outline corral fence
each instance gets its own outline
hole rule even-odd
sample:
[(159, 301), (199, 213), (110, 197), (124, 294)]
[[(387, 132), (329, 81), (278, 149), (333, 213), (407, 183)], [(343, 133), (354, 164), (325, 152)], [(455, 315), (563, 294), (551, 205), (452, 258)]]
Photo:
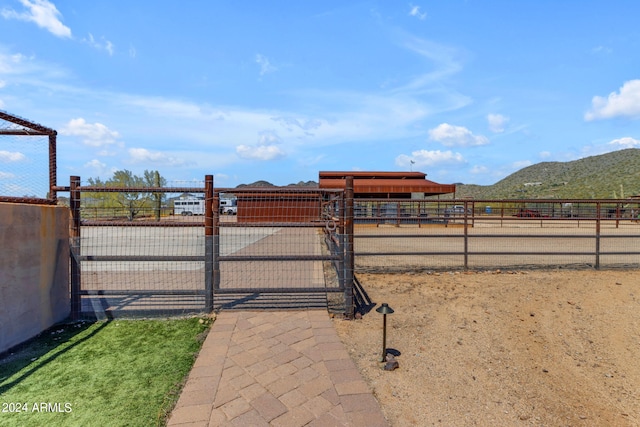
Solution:
[(57, 131), (0, 110), (0, 166), (0, 202), (40, 204), (56, 204), (56, 155)]
[[(82, 186), (79, 177), (72, 177), (69, 189), (71, 216), (71, 286), (72, 312), (75, 317), (170, 315), (211, 311), (220, 308), (275, 308), (330, 307), (348, 317), (353, 315), (353, 271), (352, 240), (346, 237), (350, 230), (347, 216), (353, 203), (352, 191), (278, 188), (217, 189), (213, 187), (213, 176), (206, 176), (202, 186), (128, 187)], [(221, 200), (238, 200), (237, 214), (225, 214)]]
[(618, 200), (453, 200), (357, 199), (354, 204), (355, 241), (354, 250), (356, 272), (369, 271), (404, 271), (450, 269), (541, 268), (583, 267), (596, 268), (638, 268), (640, 264), (640, 199)]

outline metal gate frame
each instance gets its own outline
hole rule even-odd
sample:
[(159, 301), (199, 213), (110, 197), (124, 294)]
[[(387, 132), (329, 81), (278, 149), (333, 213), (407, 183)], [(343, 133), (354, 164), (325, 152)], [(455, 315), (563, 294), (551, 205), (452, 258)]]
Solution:
[[(207, 271), (211, 271), (211, 285), (207, 284), (207, 295), (211, 295), (212, 301), (217, 295), (234, 294), (279, 294), (344, 293), (345, 318), (352, 318), (355, 310), (353, 293), (354, 279), (353, 244), (353, 184), (345, 190), (280, 188), (216, 189), (213, 198), (213, 215), (206, 224), (207, 242), (207, 251), (212, 250), (212, 256), (207, 258)], [(223, 281), (221, 264), (239, 262), (256, 262), (290, 262), (311, 261), (328, 262), (333, 266), (338, 278), (337, 287), (292, 287), (221, 287)], [(228, 227), (244, 227), (260, 226), (286, 228), (306, 228), (323, 229), (324, 241), (328, 250), (326, 254), (318, 255), (283, 254), (279, 255), (221, 255), (222, 238), (221, 229)], [(240, 193), (244, 192), (258, 194), (291, 194), (302, 193), (317, 196), (319, 203), (318, 216), (316, 220), (275, 222), (268, 220), (246, 224), (220, 221), (220, 193)], [(241, 211), (239, 206), (239, 216)]]
[[(304, 190), (315, 192), (322, 201), (317, 220), (301, 224), (295, 223), (268, 224), (269, 226), (288, 227), (323, 227), (328, 253), (323, 255), (313, 255), (263, 256), (257, 257), (220, 254), (220, 228), (226, 225), (220, 221), (219, 207), (221, 190), (214, 190), (212, 174), (205, 177), (205, 188), (183, 187), (124, 188), (81, 186), (79, 176), (71, 176), (70, 188), (59, 188), (58, 191), (69, 191), (71, 216), (70, 228), (71, 308), (72, 318), (79, 319), (82, 315), (82, 297), (91, 294), (82, 288), (82, 278), (81, 263), (96, 261), (148, 261), (152, 262), (173, 261), (199, 261), (204, 263), (203, 290), (197, 294), (204, 296), (204, 312), (214, 311), (214, 299), (216, 295), (251, 293), (313, 293), (340, 292), (344, 293), (345, 318), (353, 318), (355, 308), (353, 295), (354, 277), (353, 244), (353, 184), (345, 190)], [(204, 193), (205, 209), (204, 224), (200, 222), (174, 222), (170, 225), (161, 222), (101, 221), (82, 221), (80, 207), (81, 192), (97, 192)], [(129, 227), (204, 227), (205, 243), (204, 256), (194, 255), (83, 255), (81, 248), (81, 229), (83, 225), (99, 226), (103, 225)], [(339, 279), (339, 287), (309, 287), (272, 289), (268, 288), (225, 288), (221, 288), (220, 263), (244, 261), (325, 261), (331, 263)], [(194, 295), (194, 291), (174, 290), (169, 291), (132, 289), (128, 290), (108, 290), (92, 291), (102, 295)], [(293, 191), (290, 189), (276, 189), (275, 191)]]
[[(70, 191), (70, 210), (71, 214), (69, 235), (70, 241), (70, 282), (71, 312), (72, 318), (76, 320), (82, 317), (82, 296), (98, 294), (102, 296), (117, 295), (194, 295), (194, 291), (173, 290), (169, 291), (151, 290), (110, 290), (106, 289), (90, 292), (82, 288), (82, 262), (103, 262), (134, 261), (165, 262), (169, 261), (186, 262), (201, 261), (207, 265), (207, 252), (204, 256), (190, 255), (185, 256), (175, 255), (83, 255), (81, 244), (81, 226), (155, 227), (204, 227), (201, 222), (181, 222), (177, 221), (170, 224), (159, 222), (103, 221), (81, 220), (81, 196), (82, 192), (98, 193), (103, 192), (123, 192), (132, 193), (136, 192), (153, 193), (205, 193), (207, 211), (211, 212), (213, 188), (213, 176), (208, 174), (205, 178), (205, 188), (191, 187), (142, 187), (138, 188), (130, 187), (121, 187), (81, 186), (81, 179), (77, 176), (71, 176), (69, 188), (59, 188), (58, 191)], [(210, 312), (213, 306), (212, 297), (205, 291), (210, 288), (210, 275), (206, 274), (205, 267), (204, 288), (200, 293), (205, 295), (205, 309)]]

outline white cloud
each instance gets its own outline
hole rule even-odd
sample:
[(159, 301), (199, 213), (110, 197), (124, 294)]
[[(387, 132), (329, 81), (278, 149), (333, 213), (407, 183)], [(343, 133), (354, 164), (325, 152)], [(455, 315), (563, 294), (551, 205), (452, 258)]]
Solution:
[(460, 153), (455, 153), (451, 151), (445, 151), (435, 150), (431, 151), (425, 150), (412, 151), (411, 156), (403, 154), (399, 155), (395, 160), (395, 164), (398, 166), (407, 168), (414, 164), (417, 168), (446, 164), (461, 164), (466, 162)]
[(10, 180), (15, 178), (16, 176), (15, 174), (8, 172), (6, 172), (0, 171), (0, 180), (3, 179), (8, 179)]
[(500, 114), (488, 114), (487, 119), (490, 131), (496, 133), (500, 133), (504, 132), (504, 128), (506, 124), (509, 120), (509, 118)]
[(595, 54), (608, 54), (612, 53), (612, 49), (611, 48), (600, 45), (598, 46), (593, 48), (591, 52)]
[(105, 48), (111, 57), (113, 55), (114, 51), (114, 46), (111, 42), (107, 40), (105, 43)]
[(128, 150), (132, 163), (142, 163), (147, 162), (152, 163), (157, 165), (174, 166), (178, 166), (186, 164), (184, 160), (174, 157), (170, 156), (165, 153), (156, 151), (154, 152), (144, 148), (132, 148)]
[(621, 117), (640, 118), (640, 79), (626, 81), (617, 93), (615, 92), (610, 93), (607, 98), (597, 96), (593, 97), (591, 110), (586, 113), (584, 117), (586, 121), (590, 121), (600, 119), (605, 119), (617, 117)]
[(5, 54), (0, 51), (0, 73), (5, 74), (13, 74), (18, 72), (17, 68), (19, 67), (26, 57), (21, 54)]
[(0, 80), (0, 89), (4, 88), (6, 86), (6, 82), (4, 80)]
[(14, 152), (4, 151), (0, 150), (0, 162), (6, 163), (13, 162), (17, 162), (26, 160), (26, 156), (22, 153), (18, 152)]
[(610, 145), (616, 146), (621, 149), (628, 148), (635, 148), (639, 146), (640, 146), (640, 140), (632, 138), (633, 137), (624, 137), (617, 139), (613, 140), (608, 143)]
[(236, 147), (236, 152), (240, 157), (245, 159), (266, 161), (278, 159), (284, 157), (285, 155), (284, 151), (275, 145), (260, 145), (254, 146), (240, 145)]
[(54, 4), (47, 0), (20, 0), (20, 2), (27, 10), (23, 12), (18, 12), (12, 9), (1, 9), (0, 14), (6, 19), (16, 19), (28, 22), (32, 22), (41, 28), (45, 29), (56, 36), (64, 38), (71, 38), (71, 29), (63, 24), (60, 19), (61, 15)]
[(434, 70), (418, 76), (407, 84), (396, 89), (395, 92), (405, 92), (414, 95), (417, 93), (428, 93), (432, 96), (439, 91), (443, 92), (457, 104), (456, 108), (461, 106), (468, 105), (471, 101), (468, 97), (461, 95), (451, 89), (443, 88), (442, 84), (448, 77), (462, 71), (462, 66), (460, 58), (461, 53), (458, 49), (413, 36), (405, 36), (402, 42), (403, 47), (415, 53), (421, 57), (432, 62), (433, 66), (429, 68)]
[(543, 151), (539, 153), (539, 157), (542, 159), (546, 159), (550, 157), (551, 157), (551, 153), (548, 151)]
[(61, 134), (71, 136), (78, 136), (82, 138), (82, 142), (86, 145), (94, 147), (101, 147), (107, 145), (114, 144), (119, 136), (120, 136), (118, 132), (110, 130), (104, 125), (100, 123), (89, 124), (82, 118), (77, 118), (69, 121), (69, 123), (62, 128), (60, 132)]
[(274, 117), (273, 119), (274, 121), (283, 125), (289, 130), (293, 130), (293, 128), (298, 128), (304, 131), (308, 132), (312, 130), (316, 129), (323, 125), (323, 121), (316, 119), (300, 119), (293, 117)]
[(103, 163), (96, 159), (94, 159), (84, 164), (84, 167), (92, 169), (96, 171), (100, 174), (106, 170), (107, 165)]
[(446, 146), (477, 146), (489, 144), (489, 140), (485, 137), (480, 135), (475, 135), (465, 127), (451, 125), (446, 123), (443, 123), (433, 129), (429, 130), (429, 137), (431, 140), (439, 142)]
[(282, 139), (278, 136), (276, 132), (271, 130), (267, 130), (259, 132), (259, 144), (262, 146), (269, 145), (278, 144), (282, 142)]
[(490, 172), (490, 169), (488, 168), (489, 167), (476, 165), (470, 171), (471, 174), (478, 175), (486, 174)]
[(109, 55), (113, 57), (114, 50), (114, 46), (112, 42), (106, 39), (103, 35), (99, 41), (95, 39), (93, 35), (89, 32), (88, 38), (81, 40), (88, 44), (92, 47), (99, 50), (106, 50)]
[(260, 74), (261, 76), (272, 72), (277, 71), (277, 68), (271, 64), (268, 58), (260, 54), (256, 54), (256, 63), (260, 65)]
[(411, 9), (410, 10), (409, 15), (417, 18), (421, 20), (423, 20), (427, 17), (427, 13), (425, 12), (421, 12), (421, 10), (420, 6), (410, 5)]

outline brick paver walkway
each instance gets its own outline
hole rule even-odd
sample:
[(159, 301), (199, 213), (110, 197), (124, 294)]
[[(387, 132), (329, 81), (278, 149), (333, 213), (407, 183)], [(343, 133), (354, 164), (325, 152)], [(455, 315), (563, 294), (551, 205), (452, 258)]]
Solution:
[(281, 426), (285, 427), (304, 426), (388, 426), (378, 403), (339, 339), (326, 310), (256, 312), (248, 311), (222, 311), (215, 321), (190, 374), (179, 400), (169, 419), (168, 426)]

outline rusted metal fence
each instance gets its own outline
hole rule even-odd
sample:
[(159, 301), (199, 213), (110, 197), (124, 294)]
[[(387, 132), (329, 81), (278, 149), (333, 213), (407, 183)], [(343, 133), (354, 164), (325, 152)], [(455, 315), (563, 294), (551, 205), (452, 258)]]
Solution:
[[(101, 318), (116, 315), (138, 316), (152, 314), (169, 315), (212, 310), (211, 279), (212, 265), (205, 248), (210, 248), (211, 228), (205, 228), (205, 216), (191, 217), (168, 215), (153, 200), (161, 201), (167, 196), (184, 194), (197, 195), (208, 207), (208, 212), (212, 212), (213, 192), (213, 177), (207, 176), (202, 187), (163, 187), (125, 188), (94, 186), (82, 186), (79, 177), (72, 177), (69, 189), (71, 214), (70, 236), (71, 252), (71, 289), (72, 313), (75, 317), (94, 316)], [(107, 194), (114, 196), (119, 207), (99, 208), (101, 196)]]
[[(277, 308), (328, 307), (343, 312), (348, 317), (353, 315), (353, 303), (346, 303), (352, 294), (353, 265), (345, 262), (348, 246), (344, 237), (346, 204), (342, 191), (283, 189), (213, 189), (213, 176), (206, 176), (203, 187), (156, 187), (126, 188), (82, 186), (79, 177), (72, 177), (69, 189), (71, 210), (71, 283), (72, 311), (75, 317), (92, 316), (100, 317), (121, 316), (174, 315), (197, 312), (209, 312), (215, 309), (267, 307)], [(118, 195), (119, 207), (99, 207), (102, 194)], [(237, 201), (237, 211), (226, 209), (223, 201)]]
[(56, 147), (57, 131), (16, 116), (0, 111), (0, 174), (0, 202), (47, 204), (55, 204), (56, 170)]
[[(214, 247), (214, 293), (218, 299), (227, 295), (243, 298), (243, 307), (262, 307), (275, 304), (274, 298), (280, 301), (279, 308), (322, 306), (327, 306), (327, 294), (338, 294), (333, 296), (329, 295), (330, 305), (343, 305), (346, 316), (350, 315), (350, 304), (338, 303), (350, 289), (353, 274), (351, 266), (345, 263), (344, 223), (343, 192), (334, 190), (326, 191), (315, 188), (248, 188), (237, 189), (216, 189), (216, 194), (222, 193), (237, 199), (237, 215), (230, 216), (219, 213), (220, 209), (214, 210), (213, 221)], [(234, 306), (234, 301), (228, 301), (226, 307)], [(214, 206), (220, 204), (215, 195)]]
[(586, 267), (599, 269), (620, 267), (635, 268), (640, 267), (640, 200), (528, 200), (524, 201), (502, 200), (372, 200), (368, 199), (355, 202), (355, 271), (395, 271), (464, 269)]

